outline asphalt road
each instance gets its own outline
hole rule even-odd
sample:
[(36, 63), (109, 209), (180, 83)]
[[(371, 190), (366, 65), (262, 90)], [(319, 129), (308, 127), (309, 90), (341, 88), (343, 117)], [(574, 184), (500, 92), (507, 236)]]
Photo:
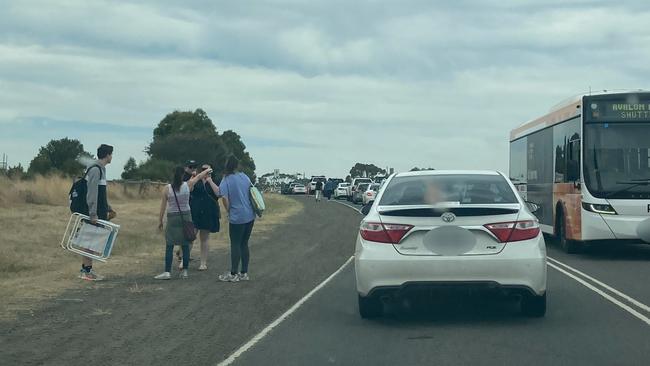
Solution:
[[(548, 312), (545, 318), (533, 319), (520, 316), (516, 302), (510, 299), (475, 297), (467, 295), (450, 295), (443, 300), (417, 299), (390, 305), (385, 316), (377, 320), (363, 320), (358, 316), (353, 265), (349, 265), (275, 328), (234, 361), (235, 365), (523, 365), (650, 365), (650, 288), (650, 245), (590, 248), (580, 255), (566, 255), (549, 242)], [(323, 202), (347, 210), (351, 210), (332, 202)]]

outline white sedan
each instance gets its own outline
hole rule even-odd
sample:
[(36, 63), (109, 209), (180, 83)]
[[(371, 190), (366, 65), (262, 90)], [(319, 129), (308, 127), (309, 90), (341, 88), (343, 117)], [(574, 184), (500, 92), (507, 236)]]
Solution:
[(343, 183), (339, 183), (337, 187), (334, 191), (334, 199), (338, 199), (342, 197), (347, 197), (348, 193), (348, 188), (350, 185), (350, 183), (345, 182)]
[(374, 201), (378, 190), (379, 190), (381, 184), (377, 183), (372, 183), (362, 195), (362, 201), (363, 205), (367, 205), (369, 203)]
[(307, 188), (305, 187), (306, 186), (301, 184), (297, 184), (293, 186), (292, 191), (293, 194), (307, 194)]
[(363, 318), (378, 317), (383, 313), (383, 300), (390, 299), (411, 288), (428, 289), (453, 286), (461, 288), (496, 290), (521, 297), (521, 311), (528, 316), (540, 317), (545, 315), (547, 274), (545, 241), (533, 212), (537, 209), (536, 205), (523, 201), (512, 184), (502, 173), (491, 171), (435, 171), (401, 173), (390, 177), (372, 205), (368, 205), (362, 210), (366, 216), (361, 223), (355, 250), (355, 267), (359, 312)]

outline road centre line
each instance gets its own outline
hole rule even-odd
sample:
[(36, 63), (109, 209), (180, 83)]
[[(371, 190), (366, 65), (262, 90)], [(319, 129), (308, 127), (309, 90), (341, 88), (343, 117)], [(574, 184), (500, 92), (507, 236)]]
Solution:
[(546, 258), (554, 263), (554, 264), (563, 266), (565, 269), (569, 270), (582, 277), (591, 281), (601, 287), (609, 291), (646, 312), (650, 313), (650, 307), (631, 297), (596, 279), (574, 268), (551, 257)]
[(547, 263), (548, 266), (553, 268), (578, 282), (606, 299), (624, 310), (631, 314), (645, 323), (650, 326), (650, 319), (637, 311), (628, 305), (618, 300), (612, 296), (589, 283), (583, 279), (578, 277), (562, 268), (552, 263)]
[(217, 364), (217, 366), (226, 366), (230, 365), (239, 357), (258, 343), (276, 327), (296, 311), (317, 292), (330, 282), (335, 277), (345, 269), (352, 261), (354, 257), (350, 257), (343, 265), (296, 303), (284, 313), (260, 332), (233, 353), (225, 360)]
[[(629, 303), (646, 312), (650, 313), (650, 307), (631, 297), (592, 277), (574, 268), (551, 257), (546, 256), (550, 262), (547, 261), (547, 265), (555, 269), (585, 286), (626, 311), (630, 313), (644, 322), (648, 325), (650, 325), (650, 319), (628, 305), (622, 302), (605, 292), (576, 275), (579, 275), (589, 280), (623, 299)], [(361, 213), (358, 209), (344, 203), (336, 202), (353, 209), (358, 212)], [(558, 266), (564, 267), (564, 269)], [(570, 271), (575, 273), (568, 272)]]

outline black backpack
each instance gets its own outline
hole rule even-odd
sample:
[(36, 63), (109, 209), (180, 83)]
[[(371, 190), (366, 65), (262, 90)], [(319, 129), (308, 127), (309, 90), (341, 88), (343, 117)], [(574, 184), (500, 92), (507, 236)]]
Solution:
[(87, 169), (83, 177), (74, 182), (69, 192), (70, 210), (74, 213), (79, 213), (87, 215), (89, 210), (87, 202), (87, 182), (86, 177), (91, 168), (98, 167), (100, 170), (100, 179), (103, 179), (103, 173), (99, 165), (93, 165)]
[(316, 190), (322, 190), (323, 186), (322, 182), (318, 181), (316, 184)]

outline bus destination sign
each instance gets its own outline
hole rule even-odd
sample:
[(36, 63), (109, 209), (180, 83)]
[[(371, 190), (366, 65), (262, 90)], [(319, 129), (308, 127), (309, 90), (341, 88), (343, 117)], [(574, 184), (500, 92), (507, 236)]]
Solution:
[(628, 95), (624, 98), (618, 97), (614, 99), (610, 97), (606, 99), (596, 98), (585, 100), (585, 116), (587, 121), (594, 122), (631, 122), (650, 121), (650, 100), (646, 95), (644, 99), (639, 98), (639, 95)]

